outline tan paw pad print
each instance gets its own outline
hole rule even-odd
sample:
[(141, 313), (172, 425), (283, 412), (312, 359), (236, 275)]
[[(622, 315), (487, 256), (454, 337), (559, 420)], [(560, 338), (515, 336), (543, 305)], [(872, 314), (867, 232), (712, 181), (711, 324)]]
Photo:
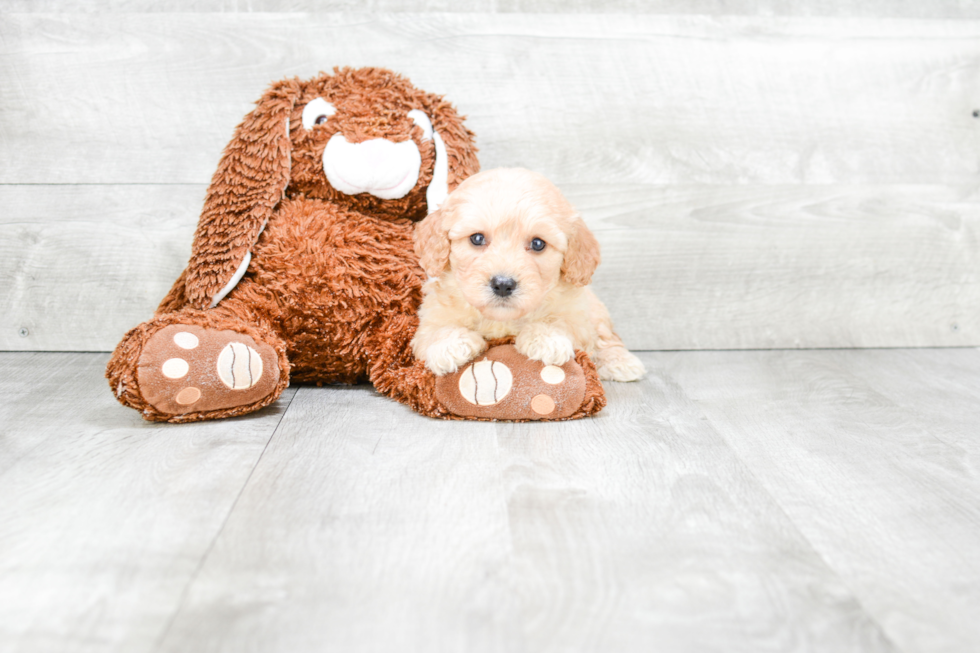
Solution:
[(144, 399), (163, 413), (176, 414), (242, 406), (256, 402), (273, 392), (278, 381), (279, 371), (276, 353), (269, 345), (258, 343), (250, 337), (228, 330), (208, 329), (194, 325), (169, 325), (156, 333), (146, 342), (138, 366), (138, 380)]
[(477, 360), (464, 366), (458, 372), (436, 378), (436, 397), (454, 414), (465, 417), (479, 417), (504, 420), (524, 420), (559, 419), (570, 416), (582, 403), (585, 393), (585, 378), (581, 366), (572, 359), (562, 366), (548, 365), (527, 358), (519, 353), (513, 345), (500, 345), (489, 350)]
[(509, 394), (513, 384), (513, 377), (506, 365), (498, 361), (483, 360), (469, 366), (466, 372), (460, 375), (458, 384), (460, 395), (471, 404), (482, 406), (489, 406), (499, 403)]

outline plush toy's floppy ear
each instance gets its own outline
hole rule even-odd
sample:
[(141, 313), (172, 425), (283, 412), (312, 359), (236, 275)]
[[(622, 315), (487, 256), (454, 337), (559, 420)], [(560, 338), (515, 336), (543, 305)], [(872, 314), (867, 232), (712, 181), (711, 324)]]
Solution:
[(591, 277), (600, 263), (601, 259), (599, 243), (581, 218), (577, 218), (574, 228), (574, 233), (570, 236), (568, 246), (565, 253), (561, 271), (562, 279), (576, 286), (587, 286), (591, 281)]
[[(441, 193), (443, 200), (445, 194), (451, 192), (467, 178), (479, 172), (480, 166), (477, 156), (477, 149), (474, 143), (476, 137), (463, 123), (463, 117), (458, 114), (453, 106), (442, 98), (426, 107), (427, 116), (431, 119), (432, 130), (438, 135), (440, 140), (436, 141), (437, 151), (437, 164), (441, 163), (445, 177), (440, 179), (437, 173), (433, 178), (436, 188), (433, 193)], [(430, 212), (439, 207), (432, 206), (430, 198)]]
[(215, 306), (238, 282), (245, 273), (251, 258), (251, 249), (289, 184), (291, 151), (289, 133), (289, 117), (302, 88), (297, 80), (285, 80), (272, 85), (238, 127), (232, 140), (225, 149), (207, 192), (204, 207), (195, 236), (186, 276), (186, 297), (192, 306), (203, 309)]
[(450, 244), (447, 231), (443, 224), (443, 214), (440, 209), (431, 213), (417, 225), (414, 234), (414, 249), (420, 260), (420, 264), (430, 278), (439, 277), (449, 264)]

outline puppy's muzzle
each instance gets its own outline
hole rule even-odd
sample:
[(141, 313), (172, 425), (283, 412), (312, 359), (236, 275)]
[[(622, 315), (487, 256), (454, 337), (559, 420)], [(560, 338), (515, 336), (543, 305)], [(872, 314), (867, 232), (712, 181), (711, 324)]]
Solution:
[(513, 278), (501, 275), (494, 275), (491, 279), (489, 284), (494, 294), (499, 297), (504, 298), (511, 296), (517, 287), (517, 281)]

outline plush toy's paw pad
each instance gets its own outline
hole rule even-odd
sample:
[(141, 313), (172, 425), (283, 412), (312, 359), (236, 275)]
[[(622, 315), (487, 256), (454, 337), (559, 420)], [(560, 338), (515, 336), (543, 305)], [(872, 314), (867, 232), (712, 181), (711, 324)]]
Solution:
[(466, 417), (480, 417), (503, 420), (561, 419), (571, 415), (581, 406), (585, 396), (585, 375), (580, 365), (573, 358), (560, 366), (550, 365), (530, 359), (519, 353), (513, 345), (500, 345), (489, 350), (477, 360), (454, 373), (436, 379), (436, 395), (440, 402), (455, 415)]
[(275, 391), (280, 372), (275, 349), (264, 343), (258, 343), (249, 336), (232, 331), (207, 329), (193, 325), (176, 324), (165, 327), (153, 335), (145, 345), (138, 363), (138, 380), (141, 392), (147, 402), (161, 412), (174, 415), (237, 407), (255, 403)]

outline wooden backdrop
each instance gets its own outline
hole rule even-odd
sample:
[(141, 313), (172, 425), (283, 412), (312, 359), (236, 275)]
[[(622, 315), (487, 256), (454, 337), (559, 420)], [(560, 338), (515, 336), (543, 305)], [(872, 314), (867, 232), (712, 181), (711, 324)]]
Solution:
[(980, 346), (980, 3), (873, 0), (855, 10), (842, 0), (649, 2), (600, 0), (311, 2), (283, 0), (120, 0), (95, 4), (78, 0), (4, 0), (0, 12), (0, 350), (111, 350), (124, 331), (147, 318), (185, 264), (205, 188), (231, 132), (270, 81), (287, 76), (310, 76), (338, 65), (382, 65), (406, 74), (420, 88), (444, 94), (460, 108), (477, 135), (483, 167), (525, 165), (551, 177), (578, 206), (603, 245), (604, 262), (594, 282), (629, 346), (639, 349), (944, 346)]

